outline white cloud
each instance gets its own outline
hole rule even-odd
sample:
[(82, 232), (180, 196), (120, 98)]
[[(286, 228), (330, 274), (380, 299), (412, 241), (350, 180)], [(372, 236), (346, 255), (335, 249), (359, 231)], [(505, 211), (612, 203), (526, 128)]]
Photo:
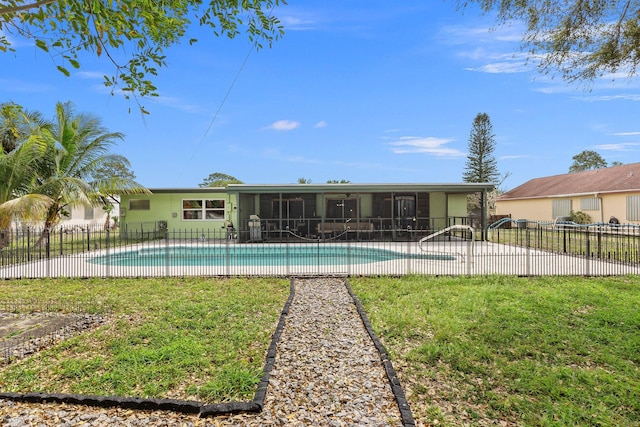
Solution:
[(300, 17), (288, 15), (279, 17), (280, 20), (284, 26), (288, 30), (295, 31), (299, 31), (312, 30), (316, 28), (316, 24), (312, 20)]
[(452, 44), (483, 43), (492, 42), (510, 43), (520, 42), (525, 29), (524, 24), (514, 23), (510, 25), (490, 26), (445, 26), (441, 29), (439, 37), (447, 43)]
[(389, 143), (393, 147), (392, 151), (397, 154), (409, 154), (413, 153), (428, 154), (440, 157), (459, 157), (467, 155), (458, 149), (445, 147), (445, 145), (456, 140), (449, 138), (423, 137), (405, 136)]
[(499, 157), (499, 160), (506, 160), (513, 159), (528, 158), (532, 156), (527, 155), (505, 155)]
[(106, 73), (94, 71), (80, 71), (74, 74), (74, 75), (80, 78), (85, 79), (97, 79), (104, 80), (104, 75), (105, 77)]
[(495, 62), (476, 67), (469, 67), (465, 70), (471, 71), (475, 71), (487, 73), (492, 74), (505, 74), (520, 73), (530, 71), (526, 66), (525, 62)]
[(596, 145), (594, 148), (596, 149), (610, 151), (628, 151), (630, 147), (634, 147), (640, 145), (640, 144), (636, 143), (620, 143), (612, 144), (614, 143), (610, 144), (604, 144)]
[(595, 96), (575, 97), (573, 98), (585, 101), (594, 102), (616, 101), (619, 100), (636, 101), (640, 101), (640, 94), (622, 94), (618, 95), (607, 95)]
[(323, 128), (328, 126), (328, 123), (326, 121), (322, 120), (318, 122), (314, 125), (314, 128)]
[(631, 132), (619, 132), (611, 134), (611, 135), (616, 136), (636, 136), (640, 135), (640, 131), (635, 131)]
[(286, 120), (278, 120), (265, 128), (270, 129), (278, 131), (288, 131), (293, 130), (299, 127), (300, 127), (300, 123), (296, 121)]

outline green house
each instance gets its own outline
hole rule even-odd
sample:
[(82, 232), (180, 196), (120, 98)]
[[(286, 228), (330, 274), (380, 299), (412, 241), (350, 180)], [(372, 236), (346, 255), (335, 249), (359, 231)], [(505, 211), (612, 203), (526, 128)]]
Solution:
[[(486, 193), (495, 187), (489, 183), (466, 183), (462, 184), (316, 184), (262, 185), (234, 184), (218, 188), (150, 189), (151, 194), (121, 196), (120, 227), (124, 233), (171, 231), (176, 236), (228, 237), (242, 242), (271, 240), (344, 238), (359, 239), (403, 239), (407, 236), (424, 234), (456, 224), (471, 225), (473, 220), (468, 214), (467, 195), (474, 193)], [(485, 228), (481, 221), (475, 220), (474, 227)], [(486, 218), (486, 206), (481, 217)]]

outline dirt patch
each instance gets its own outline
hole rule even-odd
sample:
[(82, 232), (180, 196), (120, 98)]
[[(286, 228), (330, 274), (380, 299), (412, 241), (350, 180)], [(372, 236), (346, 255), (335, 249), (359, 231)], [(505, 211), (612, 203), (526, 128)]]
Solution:
[(84, 331), (102, 324), (106, 322), (106, 317), (102, 315), (87, 314), (33, 313), (22, 314), (0, 312), (0, 364), (28, 356), (47, 347)]

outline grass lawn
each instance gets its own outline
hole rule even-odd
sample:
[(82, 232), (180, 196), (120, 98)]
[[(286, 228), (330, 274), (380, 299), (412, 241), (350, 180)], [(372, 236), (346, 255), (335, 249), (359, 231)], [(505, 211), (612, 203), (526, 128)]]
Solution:
[[(583, 425), (620, 426), (640, 425), (640, 279), (636, 277), (596, 278), (543, 277), (539, 278), (495, 277), (454, 278), (416, 277), (396, 278), (349, 278), (350, 285), (363, 303), (375, 329), (389, 351), (419, 425), (485, 425), (568, 426)], [(56, 300), (71, 307), (77, 301), (101, 302), (112, 309), (111, 322), (9, 365), (0, 366), (0, 390), (18, 392), (40, 391), (86, 394), (175, 398), (215, 402), (251, 399), (262, 374), (265, 353), (289, 290), (288, 280), (274, 279), (159, 278), (155, 279), (18, 280), (0, 282), (0, 300)]]
[(36, 391), (125, 397), (131, 396), (187, 399), (211, 403), (252, 399), (261, 378), (266, 352), (283, 306), (289, 294), (289, 282), (285, 279), (154, 278), (150, 279), (65, 279), (0, 281), (0, 300), (46, 300), (59, 301), (63, 307), (82, 301), (100, 302), (111, 309), (111, 320), (103, 326), (55, 345), (28, 358), (6, 365), (0, 365), (0, 390), (7, 392), (32, 392)]
[(453, 278), (410, 277), (400, 278), (351, 278), (350, 283), (365, 307), (375, 329), (391, 355), (416, 419), (425, 425), (498, 425), (567, 426), (585, 425), (614, 426), (640, 426), (640, 281), (638, 277), (596, 278), (574, 278), (556, 277), (524, 278), (502, 277)]

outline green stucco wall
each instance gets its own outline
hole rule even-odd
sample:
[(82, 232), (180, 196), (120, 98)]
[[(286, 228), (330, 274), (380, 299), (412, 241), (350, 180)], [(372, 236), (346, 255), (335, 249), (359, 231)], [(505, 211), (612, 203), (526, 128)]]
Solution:
[[(149, 229), (153, 228), (158, 221), (167, 221), (168, 229), (196, 229), (218, 231), (224, 226), (227, 219), (237, 225), (237, 196), (233, 194), (227, 194), (223, 192), (213, 192), (209, 193), (201, 192), (194, 193), (188, 192), (178, 193), (159, 193), (147, 195), (122, 195), (121, 200), (121, 214), (123, 208), (125, 213), (120, 219), (121, 226), (130, 229)], [(208, 220), (182, 220), (182, 203), (184, 199), (220, 199), (225, 200), (225, 218)], [(149, 210), (130, 210), (130, 200), (150, 200)]]

